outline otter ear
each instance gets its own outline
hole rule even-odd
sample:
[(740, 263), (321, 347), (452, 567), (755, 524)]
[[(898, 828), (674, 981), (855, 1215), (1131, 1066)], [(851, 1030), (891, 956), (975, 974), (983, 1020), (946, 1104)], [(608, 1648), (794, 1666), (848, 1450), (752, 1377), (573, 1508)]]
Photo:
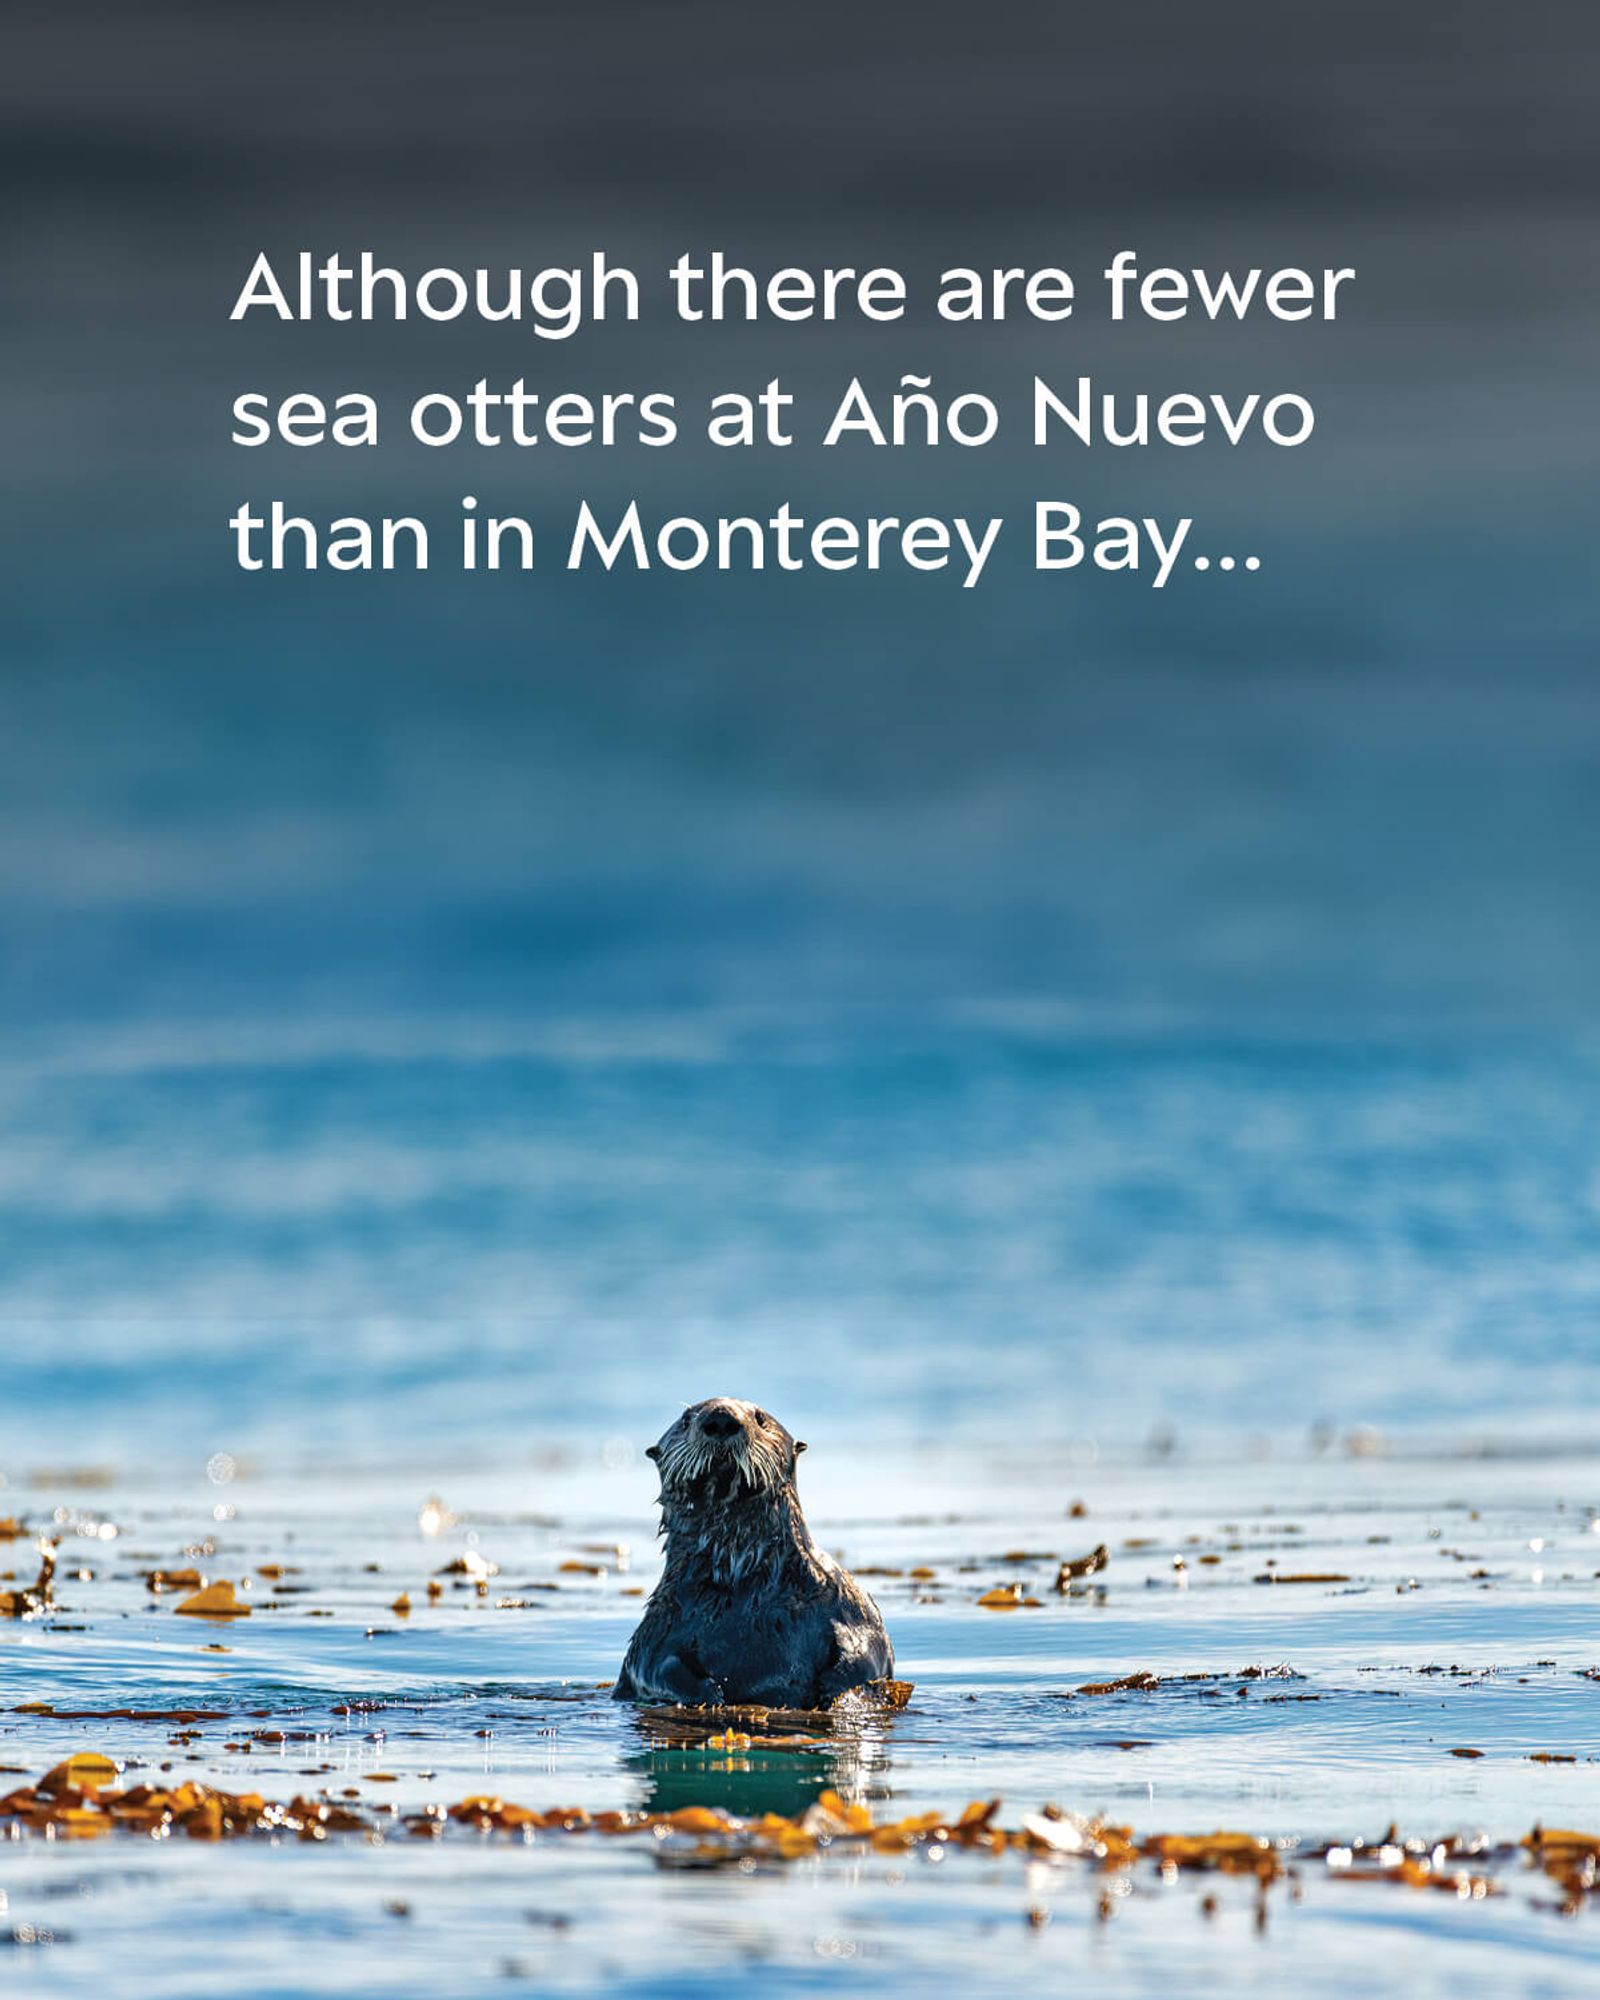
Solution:
[(659, 1446), (651, 1446), (646, 1448), (644, 1455), (649, 1459), (654, 1461), (659, 1459)]
[(794, 1446), (795, 1454), (797, 1455), (807, 1450), (808, 1446), (804, 1441), (796, 1440)]

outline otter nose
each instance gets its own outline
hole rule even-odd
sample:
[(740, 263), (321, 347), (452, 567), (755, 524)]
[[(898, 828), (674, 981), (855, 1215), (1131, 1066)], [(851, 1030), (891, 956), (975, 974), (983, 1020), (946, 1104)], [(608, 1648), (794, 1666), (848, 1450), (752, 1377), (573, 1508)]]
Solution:
[(699, 1420), (699, 1427), (705, 1435), (716, 1440), (725, 1440), (737, 1434), (742, 1427), (737, 1417), (731, 1412), (722, 1408), (714, 1408), (702, 1414)]

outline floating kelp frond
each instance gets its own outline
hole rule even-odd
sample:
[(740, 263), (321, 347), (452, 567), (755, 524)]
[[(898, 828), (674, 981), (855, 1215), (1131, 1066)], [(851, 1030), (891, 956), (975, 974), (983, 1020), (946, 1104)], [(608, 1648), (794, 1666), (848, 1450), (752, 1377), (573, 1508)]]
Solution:
[(1069, 1594), (1074, 1584), (1096, 1574), (1107, 1567), (1109, 1562), (1109, 1551), (1104, 1543), (1098, 1545), (1085, 1556), (1061, 1562), (1054, 1587), (1059, 1594)]
[(230, 1619), (251, 1616), (251, 1607), (238, 1598), (234, 1584), (227, 1579), (218, 1579), (206, 1585), (174, 1607), (176, 1614), (215, 1619)]
[(802, 1733), (837, 1740), (838, 1736), (903, 1711), (914, 1692), (914, 1682), (883, 1678), (845, 1691), (825, 1709), (788, 1709), (751, 1705), (666, 1704), (639, 1709), (638, 1717), (647, 1734), (676, 1748), (705, 1744), (709, 1736), (729, 1732), (761, 1739)]
[(41, 1558), (41, 1565), (34, 1583), (17, 1590), (0, 1592), (0, 1616), (30, 1618), (54, 1608), (53, 1586), (57, 1559), (57, 1543), (41, 1540), (37, 1545)]

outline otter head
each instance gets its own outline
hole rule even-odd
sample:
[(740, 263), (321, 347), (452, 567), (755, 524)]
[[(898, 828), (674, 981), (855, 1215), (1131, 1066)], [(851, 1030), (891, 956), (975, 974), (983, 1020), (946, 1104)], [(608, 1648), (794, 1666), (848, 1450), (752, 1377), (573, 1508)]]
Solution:
[(797, 1455), (807, 1448), (759, 1406), (733, 1398), (712, 1398), (689, 1407), (646, 1454), (659, 1466), (663, 1507), (708, 1502), (723, 1504), (748, 1496), (768, 1495), (793, 1489)]

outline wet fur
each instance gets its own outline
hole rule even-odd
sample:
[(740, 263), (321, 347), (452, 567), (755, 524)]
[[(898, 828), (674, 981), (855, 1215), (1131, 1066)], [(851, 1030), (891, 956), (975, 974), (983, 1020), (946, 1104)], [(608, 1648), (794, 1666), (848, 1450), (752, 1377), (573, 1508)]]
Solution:
[[(794, 1485), (798, 1444), (781, 1425), (751, 1404), (717, 1397), (687, 1409), (651, 1451), (660, 1471), (665, 1568), (628, 1649), (615, 1690), (616, 1698), (658, 1703), (758, 1704), (803, 1708), (821, 1707), (851, 1687), (893, 1674), (893, 1652), (876, 1605), (851, 1576), (814, 1545)], [(714, 1438), (703, 1428), (707, 1417), (737, 1425), (730, 1437)]]

